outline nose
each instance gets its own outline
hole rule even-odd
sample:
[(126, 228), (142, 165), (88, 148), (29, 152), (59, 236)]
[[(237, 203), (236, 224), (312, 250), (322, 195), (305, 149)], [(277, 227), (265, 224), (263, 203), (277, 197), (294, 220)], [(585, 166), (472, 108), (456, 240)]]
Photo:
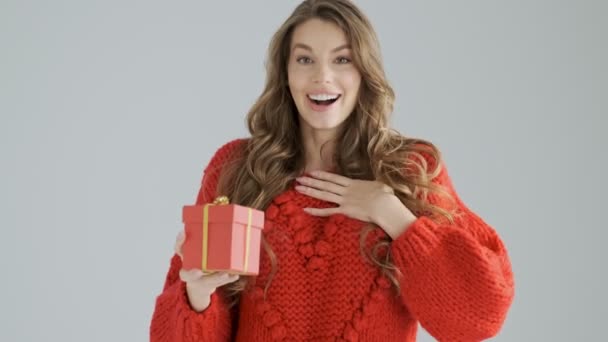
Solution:
[(332, 72), (329, 66), (323, 63), (318, 63), (315, 71), (313, 77), (313, 82), (316, 83), (329, 83), (331, 82)]

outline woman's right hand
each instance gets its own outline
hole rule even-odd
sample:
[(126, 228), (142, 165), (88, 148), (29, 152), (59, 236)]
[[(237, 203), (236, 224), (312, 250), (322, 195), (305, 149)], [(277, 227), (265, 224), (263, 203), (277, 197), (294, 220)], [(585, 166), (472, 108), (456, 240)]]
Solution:
[[(186, 283), (186, 287), (188, 299), (193, 310), (200, 312), (206, 309), (210, 303), (211, 296), (217, 288), (229, 283), (231, 283), (239, 279), (239, 275), (235, 275), (224, 272), (220, 272), (206, 273), (199, 269), (186, 270), (182, 268), (180, 271), (180, 279)], [(185, 236), (182, 230), (177, 236), (175, 246), (175, 253), (179, 255), (183, 261), (182, 247), (185, 240)]]

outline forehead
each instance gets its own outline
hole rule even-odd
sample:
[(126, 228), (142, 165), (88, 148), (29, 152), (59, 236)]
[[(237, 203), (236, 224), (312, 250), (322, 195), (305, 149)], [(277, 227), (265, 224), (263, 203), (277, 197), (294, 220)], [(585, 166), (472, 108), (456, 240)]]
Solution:
[(318, 19), (311, 19), (297, 26), (294, 30), (291, 42), (291, 48), (298, 43), (307, 45), (313, 48), (313, 50), (319, 50), (332, 49), (338, 46), (348, 43), (347, 37), (344, 31), (337, 25), (331, 22)]

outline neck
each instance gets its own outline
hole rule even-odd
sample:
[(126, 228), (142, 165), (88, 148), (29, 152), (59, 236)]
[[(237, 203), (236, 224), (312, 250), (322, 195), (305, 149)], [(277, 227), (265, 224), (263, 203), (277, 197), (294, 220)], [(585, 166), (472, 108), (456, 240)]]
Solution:
[(334, 168), (333, 157), (336, 143), (335, 138), (335, 132), (327, 130), (302, 129), (302, 140), (304, 148), (305, 162), (305, 173), (316, 170), (330, 171)]

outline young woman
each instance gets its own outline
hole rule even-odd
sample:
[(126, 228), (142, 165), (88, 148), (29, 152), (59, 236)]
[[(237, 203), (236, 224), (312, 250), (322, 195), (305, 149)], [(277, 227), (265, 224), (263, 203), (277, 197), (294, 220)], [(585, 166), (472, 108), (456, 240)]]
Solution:
[(197, 204), (212, 202), (216, 196), (227, 195), (231, 202), (264, 210), (266, 218), (259, 276), (249, 277), (189, 270), (180, 267), (183, 236), (179, 234), (162, 294), (158, 295), (150, 329), (151, 341), (415, 341), (418, 323), (439, 341), (481, 341), (499, 333), (514, 296), (513, 278), (507, 251), (496, 232), (460, 200), (453, 187), (438, 149), (429, 141), (404, 137), (386, 126), (395, 96), (384, 75), (377, 38), (366, 16), (348, 0), (307, 0), (300, 4), (273, 37), (269, 49), (265, 90), (247, 115), (251, 137), (232, 141), (219, 148), (205, 170)]

